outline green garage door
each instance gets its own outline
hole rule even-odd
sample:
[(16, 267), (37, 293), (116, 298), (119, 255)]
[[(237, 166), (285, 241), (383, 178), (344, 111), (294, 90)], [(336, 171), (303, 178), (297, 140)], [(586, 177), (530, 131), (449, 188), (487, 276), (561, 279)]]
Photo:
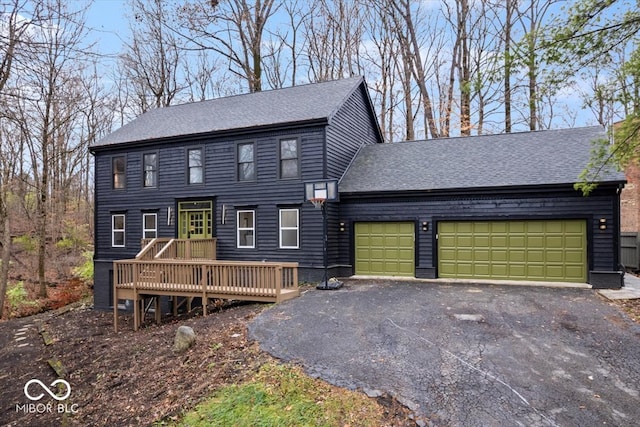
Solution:
[(528, 221), (438, 222), (438, 277), (455, 278), (477, 278), (546, 281), (587, 282), (587, 249), (586, 220), (532, 220)]
[(355, 224), (355, 274), (362, 275), (397, 276), (415, 277), (414, 222), (364, 222)]

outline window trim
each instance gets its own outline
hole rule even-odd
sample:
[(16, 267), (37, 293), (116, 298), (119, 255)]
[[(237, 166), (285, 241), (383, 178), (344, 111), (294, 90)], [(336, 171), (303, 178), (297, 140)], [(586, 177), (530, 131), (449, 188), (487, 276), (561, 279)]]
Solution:
[[(143, 188), (149, 189), (158, 188), (159, 170), (159, 156), (158, 151), (153, 151), (147, 152), (142, 153), (142, 172), (143, 176), (142, 178)], [(147, 165), (145, 161), (147, 155), (155, 155), (154, 168), (150, 170), (154, 176), (153, 185), (146, 185), (146, 179), (147, 171), (146, 167)]]
[[(280, 208), (279, 210), (278, 233), (279, 231), (279, 249), (300, 249), (300, 208)], [(282, 214), (288, 211), (296, 211), (296, 227), (283, 227), (282, 222)], [(283, 246), (283, 230), (296, 230), (296, 246)]]
[[(144, 239), (149, 238), (157, 238), (158, 236), (158, 213), (143, 212), (142, 217), (142, 236)], [(151, 229), (147, 229), (146, 226), (146, 217), (148, 216), (153, 216), (155, 219), (155, 228)], [(155, 235), (154, 237), (148, 237), (147, 238), (146, 233), (152, 231), (153, 231)]]
[[(122, 213), (112, 213), (111, 216), (111, 226), (112, 242), (111, 246), (120, 248), (122, 247), (126, 247), (126, 214)], [(116, 217), (122, 217), (122, 229), (115, 229), (115, 223)], [(122, 244), (115, 245), (115, 239), (116, 233), (122, 233)]]
[[(236, 211), (236, 247), (239, 249), (256, 249), (256, 211), (252, 209), (242, 209)], [(246, 231), (250, 229), (253, 233), (253, 245), (241, 245), (241, 239), (240, 235), (241, 231)], [(248, 212), (252, 213), (252, 223), (250, 227), (240, 227), (240, 214), (243, 213), (248, 213)]]
[[(278, 178), (282, 180), (300, 179), (301, 175), (300, 147), (300, 138), (296, 136), (294, 137), (279, 138), (278, 143)], [(282, 158), (282, 141), (296, 141), (296, 158)], [(282, 162), (285, 160), (294, 160), (295, 159), (296, 163), (297, 173), (295, 176), (287, 177), (283, 177), (283, 173)]]
[[(256, 147), (257, 145), (255, 141), (245, 141), (236, 143), (236, 182), (257, 182), (257, 156)], [(251, 145), (253, 157), (252, 158), (252, 162), (240, 162), (240, 147), (246, 145)], [(240, 164), (253, 163), (253, 179), (241, 179), (241, 172)]]
[[(111, 157), (111, 188), (114, 190), (126, 190), (127, 186), (126, 172), (127, 166), (127, 155), (115, 155)], [(122, 186), (116, 186), (116, 174), (115, 165), (116, 159), (123, 159), (123, 171), (117, 175), (122, 175)]]
[[(186, 147), (186, 179), (187, 185), (205, 185), (205, 151), (203, 146), (195, 146), (193, 147)], [(200, 156), (201, 166), (193, 167), (193, 169), (197, 168), (201, 168), (201, 176), (202, 180), (199, 182), (191, 182), (191, 172), (192, 168), (190, 164), (190, 151), (200, 151)]]

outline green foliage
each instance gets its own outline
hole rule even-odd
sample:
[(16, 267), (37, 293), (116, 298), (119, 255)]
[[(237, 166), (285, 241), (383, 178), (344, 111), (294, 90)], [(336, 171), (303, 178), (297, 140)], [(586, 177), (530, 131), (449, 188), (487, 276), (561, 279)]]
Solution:
[(24, 305), (33, 305), (37, 303), (31, 301), (27, 301), (28, 295), (26, 290), (22, 281), (21, 281), (12, 286), (8, 287), (6, 294), (7, 300), (12, 311), (16, 310), (20, 307)]
[(545, 59), (549, 62), (564, 65), (568, 69), (577, 70), (601, 61), (607, 61), (612, 50), (634, 39), (640, 30), (640, 13), (637, 9), (624, 10), (624, 2), (617, 0), (582, 0), (570, 3), (570, 7), (563, 8), (563, 13), (545, 29), (546, 34), (545, 41), (542, 46), (545, 52)]
[(34, 253), (37, 248), (37, 240), (29, 235), (24, 235), (13, 238), (13, 244), (18, 244), (26, 251), (30, 253)]
[(340, 426), (344, 425), (361, 426), (380, 425), (381, 410), (377, 405), (363, 395), (345, 390), (336, 392), (327, 384), (307, 376), (299, 368), (281, 365), (268, 364), (263, 366), (252, 381), (241, 385), (230, 385), (222, 389), (212, 398), (204, 402), (193, 411), (187, 414), (179, 425), (192, 427), (218, 425), (242, 427), (247, 426)]
[(56, 243), (56, 247), (63, 250), (75, 250), (87, 247), (89, 244), (87, 225), (78, 225), (70, 221), (65, 221), (64, 226), (64, 237)]
[(94, 270), (93, 255), (94, 255), (93, 251), (86, 251), (82, 253), (84, 260), (83, 264), (73, 269), (73, 274), (84, 282), (89, 283), (93, 282), (94, 276)]
[(624, 121), (616, 125), (612, 130), (614, 143), (612, 145), (609, 140), (605, 139), (593, 141), (590, 160), (579, 177), (579, 181), (574, 186), (575, 189), (582, 191), (584, 195), (590, 194), (597, 186), (597, 182), (613, 171), (622, 169), (631, 163), (640, 161), (640, 117), (630, 116)]

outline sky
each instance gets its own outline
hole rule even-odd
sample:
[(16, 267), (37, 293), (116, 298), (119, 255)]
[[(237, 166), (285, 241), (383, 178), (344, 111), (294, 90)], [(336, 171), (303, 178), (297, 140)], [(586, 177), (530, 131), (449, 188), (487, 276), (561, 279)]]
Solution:
[[(123, 44), (128, 38), (129, 29), (126, 15), (130, 9), (129, 0), (94, 0), (87, 13), (87, 24), (92, 29), (91, 33), (98, 45), (98, 50), (104, 55), (114, 59), (110, 61), (102, 61), (105, 67), (103, 77), (107, 78), (115, 71), (117, 55), (122, 51)], [(593, 125), (595, 122), (591, 113), (583, 110), (582, 104), (575, 92), (570, 91), (559, 97), (558, 101), (564, 103), (568, 109), (576, 114), (575, 126)], [(80, 4), (86, 4), (88, 0), (71, 0)], [(568, 127), (568, 123), (559, 127)]]
[(101, 52), (110, 55), (114, 55), (118, 54), (128, 31), (128, 25), (125, 15), (129, 3), (125, 0), (94, 0), (87, 14), (87, 23), (95, 35)]

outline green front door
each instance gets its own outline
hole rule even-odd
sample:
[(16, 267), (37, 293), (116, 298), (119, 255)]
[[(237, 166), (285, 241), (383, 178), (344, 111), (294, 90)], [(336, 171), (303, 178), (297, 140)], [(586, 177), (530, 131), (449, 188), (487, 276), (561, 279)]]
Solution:
[(179, 224), (178, 237), (182, 239), (203, 239), (212, 237), (212, 203), (208, 201), (206, 202), (185, 202), (179, 203)]
[(355, 224), (355, 274), (360, 275), (391, 276), (415, 277), (415, 243), (414, 239), (415, 227), (413, 222), (363, 222)]
[(586, 220), (525, 220), (521, 221), (474, 221), (438, 222), (438, 276), (448, 278), (473, 278), (548, 281), (560, 281), (585, 283), (587, 279), (587, 245)]

